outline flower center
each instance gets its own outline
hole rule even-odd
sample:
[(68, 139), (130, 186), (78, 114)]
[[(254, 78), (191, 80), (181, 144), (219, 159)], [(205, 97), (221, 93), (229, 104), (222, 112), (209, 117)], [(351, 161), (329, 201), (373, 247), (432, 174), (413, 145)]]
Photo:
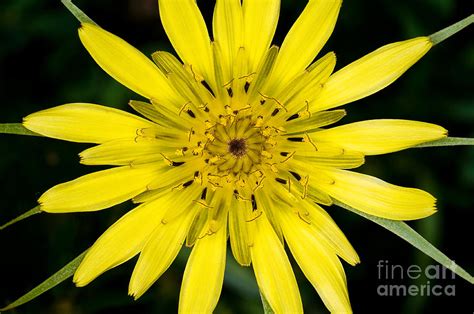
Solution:
[(265, 149), (266, 137), (262, 134), (261, 129), (255, 126), (255, 122), (251, 116), (240, 117), (234, 116), (227, 116), (208, 130), (208, 141), (205, 147), (204, 151), (209, 158), (209, 166), (214, 169), (211, 172), (221, 175), (236, 175), (240, 173), (248, 173), (255, 170), (255, 167), (258, 167), (262, 160), (262, 155)]
[(228, 151), (236, 157), (239, 158), (245, 155), (247, 150), (246, 140), (243, 138), (235, 138), (237, 139), (232, 139), (228, 144)]

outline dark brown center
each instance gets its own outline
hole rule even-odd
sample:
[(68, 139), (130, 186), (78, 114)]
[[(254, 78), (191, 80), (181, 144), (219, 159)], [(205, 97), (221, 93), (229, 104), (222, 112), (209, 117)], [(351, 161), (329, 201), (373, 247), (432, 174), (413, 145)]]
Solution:
[(241, 157), (245, 155), (247, 150), (247, 147), (245, 139), (232, 139), (228, 144), (228, 148), (229, 152), (233, 154), (236, 157)]

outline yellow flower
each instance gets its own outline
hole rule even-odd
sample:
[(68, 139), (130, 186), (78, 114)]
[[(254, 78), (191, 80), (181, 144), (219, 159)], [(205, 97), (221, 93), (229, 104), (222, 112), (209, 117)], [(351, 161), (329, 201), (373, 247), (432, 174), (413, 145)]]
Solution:
[(392, 185), (376, 178), (350, 171), (364, 164), (364, 156), (389, 153), (445, 137), (446, 130), (433, 124), (402, 120), (370, 120), (325, 129), (345, 116), (345, 111), (335, 108), (373, 94), (393, 82), (433, 46), (427, 36), (386, 45), (332, 74), (336, 60), (334, 52), (313, 61), (333, 31), (341, 4), (341, 0), (310, 0), (280, 47), (270, 46), (279, 15), (280, 3), (276, 0), (217, 0), (214, 16), (212, 42), (195, 0), (159, 0), (160, 17), (170, 40), (183, 63), (167, 52), (154, 52), (153, 62), (123, 40), (93, 24), (83, 23), (79, 30), (80, 39), (95, 61), (113, 78), (150, 101), (130, 101), (131, 105), (143, 118), (116, 109), (85, 103), (68, 104), (35, 113), (23, 119), (27, 128), (42, 135), (70, 141), (99, 144), (80, 153), (82, 164), (116, 166), (53, 187), (38, 199), (42, 211), (54, 213), (98, 211), (131, 199), (138, 205), (107, 230), (90, 249), (75, 274), (74, 283), (84, 286), (106, 271), (140, 254), (129, 284), (129, 294), (138, 299), (170, 266), (184, 243), (193, 248), (185, 269), (180, 295), (179, 312), (212, 312), (218, 301), (223, 281), (228, 236), (234, 257), (241, 265), (253, 267), (259, 288), (276, 313), (303, 312), (297, 284), (284, 248), (286, 242), (297, 263), (331, 312), (351, 312), (345, 276), (339, 256), (353, 266), (360, 261), (357, 253), (321, 205), (330, 205), (337, 200), (369, 214), (394, 220), (410, 220), (429, 216), (435, 212), (435, 198), (425, 191)]

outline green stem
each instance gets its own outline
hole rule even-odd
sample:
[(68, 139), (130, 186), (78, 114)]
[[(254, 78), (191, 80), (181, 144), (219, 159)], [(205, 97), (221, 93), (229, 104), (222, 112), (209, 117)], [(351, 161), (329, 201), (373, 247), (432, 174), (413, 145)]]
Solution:
[(81, 10), (74, 4), (73, 4), (71, 0), (61, 0), (61, 1), (64, 5), (76, 18), (79, 22), (93, 24), (98, 25), (90, 18)]
[(360, 211), (336, 200), (334, 200), (334, 204), (340, 207), (344, 208), (372, 221), (390, 231), (406, 241), (416, 248), (418, 249), (438, 262), (442, 265), (470, 283), (474, 285), (474, 279), (471, 275), (443, 253), (435, 247), (413, 229), (404, 222), (386, 219), (370, 215)]
[(438, 140), (434, 141), (420, 144), (420, 145), (415, 146), (416, 148), (433, 147), (455, 146), (470, 146), (474, 145), (474, 138), (467, 138), (447, 137), (449, 138), (445, 138)]
[(434, 45), (438, 44), (465, 28), (474, 22), (474, 14), (471, 14), (471, 15), (458, 22), (447, 27), (429, 36), (430, 39), (433, 44)]
[(3, 123), (5, 124), (0, 124), (0, 133), (7, 134), (25, 135), (32, 136), (40, 136), (42, 135), (33, 132), (24, 127), (21, 123)]
[(85, 251), (54, 274), (37, 286), (31, 290), (21, 297), (16, 300), (5, 307), (0, 309), (0, 311), (6, 311), (15, 308), (32, 300), (44, 293), (53, 288), (68, 278), (72, 276), (79, 265), (83, 259), (87, 251)]
[(0, 231), (6, 228), (15, 223), (25, 219), (36, 214), (42, 213), (39, 205), (34, 208), (21, 215), (5, 224), (0, 226)]

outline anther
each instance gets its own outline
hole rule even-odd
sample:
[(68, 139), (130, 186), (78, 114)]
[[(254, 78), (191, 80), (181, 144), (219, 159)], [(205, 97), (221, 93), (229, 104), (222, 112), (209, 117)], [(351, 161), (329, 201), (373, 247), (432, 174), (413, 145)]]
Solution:
[(287, 184), (287, 180), (283, 179), (276, 177), (278, 178), (275, 178), (276, 181), (282, 184), (286, 185)]
[(304, 138), (302, 137), (288, 137), (287, 140), (293, 142), (304, 142)]
[(200, 82), (202, 83), (201, 84), (214, 96), (215, 96), (213, 91), (206, 81), (204, 80)]
[(287, 119), (286, 121), (289, 121), (299, 118), (299, 114), (297, 113), (295, 114), (294, 114)]
[(255, 196), (253, 193), (251, 196), (252, 210), (255, 211), (257, 210), (257, 203), (255, 197)]
[(189, 181), (188, 181), (182, 184), (183, 188), (189, 187), (194, 181), (195, 180), (191, 180)]
[(289, 171), (291, 175), (293, 175), (294, 178), (298, 181), (300, 181), (302, 177), (297, 173), (292, 171)]
[(193, 118), (197, 118), (196, 117), (193, 111), (189, 109), (186, 111), (189, 116)]
[(204, 200), (206, 199), (207, 193), (207, 188), (208, 187), (204, 188), (201, 194), (201, 199)]
[(248, 93), (248, 91), (250, 87), (250, 83), (248, 82), (246, 82), (244, 86), (244, 89), (245, 93)]

